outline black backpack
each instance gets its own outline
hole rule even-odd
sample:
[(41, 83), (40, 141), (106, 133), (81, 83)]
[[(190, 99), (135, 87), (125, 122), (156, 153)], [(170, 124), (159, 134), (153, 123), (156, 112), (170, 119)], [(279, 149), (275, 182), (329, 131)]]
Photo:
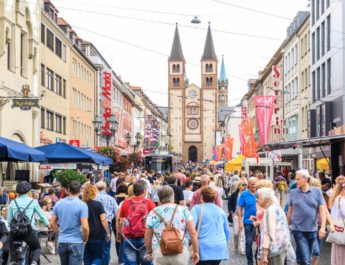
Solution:
[(25, 207), (23, 211), (21, 211), (15, 199), (14, 202), (15, 203), (18, 210), (15, 214), (10, 224), (10, 234), (14, 237), (18, 237), (23, 238), (28, 237), (31, 232), (32, 232), (32, 228), (31, 224), (34, 213), (31, 218), (28, 217), (25, 212), (29, 207), (32, 204), (33, 200), (31, 200), (29, 204)]

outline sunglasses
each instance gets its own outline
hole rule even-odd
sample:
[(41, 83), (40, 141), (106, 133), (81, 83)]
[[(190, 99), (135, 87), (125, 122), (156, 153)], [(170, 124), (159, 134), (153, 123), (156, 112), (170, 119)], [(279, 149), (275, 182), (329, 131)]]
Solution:
[(247, 186), (247, 184), (245, 183), (243, 183), (242, 186)]

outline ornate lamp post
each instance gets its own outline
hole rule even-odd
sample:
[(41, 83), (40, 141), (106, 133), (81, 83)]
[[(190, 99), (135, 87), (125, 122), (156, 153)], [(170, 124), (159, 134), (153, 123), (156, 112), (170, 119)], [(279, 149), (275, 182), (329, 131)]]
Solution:
[(110, 134), (102, 134), (102, 120), (100, 116), (98, 115), (97, 114), (92, 122), (93, 123), (95, 128), (94, 128), (96, 135), (101, 137), (105, 138), (107, 147), (109, 147), (110, 142), (113, 136), (115, 142), (115, 134), (117, 130), (119, 124), (114, 114), (111, 114), (111, 115), (108, 120), (108, 121), (110, 125)]

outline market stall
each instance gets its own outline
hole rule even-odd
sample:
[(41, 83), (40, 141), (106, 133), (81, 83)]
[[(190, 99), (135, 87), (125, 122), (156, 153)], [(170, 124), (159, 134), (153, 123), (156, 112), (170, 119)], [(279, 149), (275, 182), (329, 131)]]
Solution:
[(232, 171), (237, 170), (239, 172), (241, 169), (244, 157), (241, 153), (239, 156), (238, 156), (234, 159), (226, 163), (225, 167), (225, 171), (230, 172), (234, 172)]

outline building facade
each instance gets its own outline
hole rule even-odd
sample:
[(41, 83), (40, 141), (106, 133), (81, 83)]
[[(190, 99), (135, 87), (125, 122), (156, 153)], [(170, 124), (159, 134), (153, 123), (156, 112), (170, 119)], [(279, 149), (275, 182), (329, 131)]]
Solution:
[(69, 38), (63, 30), (58, 26), (58, 10), (49, 0), (45, 0), (41, 10), (41, 27), (40, 50), (41, 55), (40, 60), (40, 81), (42, 97), (40, 115), (41, 124), (40, 137), (40, 145), (49, 144), (61, 141), (65, 143), (69, 141), (70, 122), (69, 118), (70, 114), (70, 104), (69, 99), (71, 96), (70, 89), (70, 60), (71, 56), (70, 52), (72, 44)]
[[(331, 158), (331, 165), (333, 178), (337, 177), (340, 173), (344, 173), (345, 157), (345, 141), (341, 138), (333, 141), (331, 137), (338, 137), (345, 134), (344, 125), (345, 110), (344, 106), (345, 84), (345, 77), (344, 73), (345, 65), (345, 52), (344, 48), (345, 44), (344, 36), (345, 18), (345, 3), (342, 1), (325, 1), (311, 0), (311, 75), (312, 101), (309, 119), (316, 121), (311, 123), (311, 138), (318, 138), (323, 137), (328, 139), (328, 145), (322, 147), (325, 156)], [(324, 154), (316, 153), (317, 158)]]
[(29, 109), (22, 108), (13, 101), (24, 99), (36, 100), (38, 104), (41, 94), (39, 83), (39, 76), (40, 50), (39, 46), (40, 34), (40, 30), (39, 26), (40, 20), (40, 1), (10, 1), (5, 0), (0, 3), (0, 94), (1, 98), (0, 103), (0, 135), (26, 144), (30, 146), (37, 146), (39, 143), (39, 109), (37, 106)]
[(168, 86), (169, 126), (169, 130), (171, 134), (171, 142), (172, 148), (175, 153), (181, 153), (183, 161), (202, 161), (206, 159), (211, 159), (212, 153), (212, 149), (215, 144), (215, 133), (218, 126), (218, 60), (214, 48), (211, 30), (209, 25), (203, 54), (201, 60), (201, 88), (194, 84), (189, 84), (186, 77), (186, 69), (178, 29), (176, 26), (171, 53), (168, 62), (168, 77), (169, 81)]

